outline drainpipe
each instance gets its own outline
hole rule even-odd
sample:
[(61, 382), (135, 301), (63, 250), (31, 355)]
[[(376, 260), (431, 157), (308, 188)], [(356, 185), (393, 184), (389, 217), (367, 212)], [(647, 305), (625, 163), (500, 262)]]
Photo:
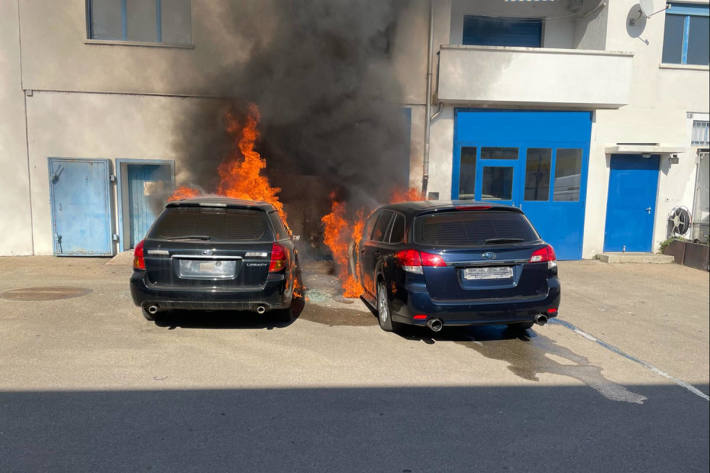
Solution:
[(432, 60), (433, 46), (434, 24), (434, 0), (429, 0), (429, 26), (427, 66), (426, 100), (425, 115), (425, 133), (424, 148), (423, 167), (422, 190), (422, 195), (426, 200), (429, 176), (430, 135), (431, 115), (432, 81)]

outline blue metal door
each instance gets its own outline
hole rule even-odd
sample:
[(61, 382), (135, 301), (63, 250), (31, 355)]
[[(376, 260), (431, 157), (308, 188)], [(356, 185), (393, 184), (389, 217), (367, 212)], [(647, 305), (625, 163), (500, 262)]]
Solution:
[(456, 109), (452, 185), (452, 199), (473, 199), (517, 206), (524, 211), (544, 240), (553, 246), (559, 259), (570, 260), (581, 258), (582, 253), (589, 145), (591, 130), (591, 116), (589, 112)]
[(151, 203), (150, 196), (154, 189), (156, 183), (164, 180), (166, 166), (156, 165), (145, 165), (131, 164), (127, 166), (128, 195), (130, 226), (130, 247), (134, 248), (136, 244), (142, 240), (157, 216), (154, 207)]
[(611, 252), (648, 252), (652, 251), (653, 230), (659, 167), (659, 157), (644, 158), (637, 155), (613, 155), (611, 159), (605, 230), (604, 251)]
[(112, 256), (109, 166), (109, 160), (94, 160), (49, 158), (50, 197), (51, 203), (54, 246), (54, 254), (58, 256)]

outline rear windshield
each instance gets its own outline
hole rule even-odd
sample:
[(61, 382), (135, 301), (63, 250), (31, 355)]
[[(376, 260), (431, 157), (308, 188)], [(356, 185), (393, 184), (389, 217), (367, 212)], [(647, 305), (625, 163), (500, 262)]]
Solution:
[(269, 226), (266, 212), (260, 210), (200, 207), (173, 207), (166, 209), (156, 221), (148, 235), (149, 239), (197, 239), (215, 241), (272, 241), (272, 232)]
[(536, 241), (540, 238), (525, 216), (517, 212), (507, 211), (456, 211), (436, 214), (430, 214), (416, 218), (414, 223), (415, 241), (420, 244), (443, 246), (456, 246), (483, 245), (503, 243), (512, 243)]

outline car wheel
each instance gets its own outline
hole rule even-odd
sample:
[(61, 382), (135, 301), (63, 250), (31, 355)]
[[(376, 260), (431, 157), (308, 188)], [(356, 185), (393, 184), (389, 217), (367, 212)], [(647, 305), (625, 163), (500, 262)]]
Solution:
[(390, 332), (394, 331), (396, 327), (394, 323), (392, 322), (386, 286), (383, 280), (377, 282), (377, 312), (379, 324), (382, 330)]
[(142, 307), (142, 313), (145, 319), (149, 321), (155, 321), (155, 315), (149, 313), (147, 309), (144, 307)]
[(513, 329), (511, 330), (523, 331), (532, 328), (534, 324), (534, 322), (522, 322), (524, 323), (520, 323), (508, 324), (508, 328)]

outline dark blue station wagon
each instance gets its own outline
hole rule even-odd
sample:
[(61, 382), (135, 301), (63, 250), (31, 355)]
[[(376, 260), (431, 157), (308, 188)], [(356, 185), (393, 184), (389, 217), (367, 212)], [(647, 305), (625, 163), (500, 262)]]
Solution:
[(525, 329), (536, 323), (541, 325), (557, 315), (560, 298), (560, 290), (555, 253), (552, 247), (543, 241), (522, 211), (514, 207), (467, 201), (422, 201), (380, 206), (367, 220), (360, 243), (353, 253), (353, 266), (366, 294), (362, 296), (377, 310), (380, 327), (386, 331), (396, 330), (402, 324), (426, 326), (436, 332), (447, 326), (506, 324), (514, 328)]

